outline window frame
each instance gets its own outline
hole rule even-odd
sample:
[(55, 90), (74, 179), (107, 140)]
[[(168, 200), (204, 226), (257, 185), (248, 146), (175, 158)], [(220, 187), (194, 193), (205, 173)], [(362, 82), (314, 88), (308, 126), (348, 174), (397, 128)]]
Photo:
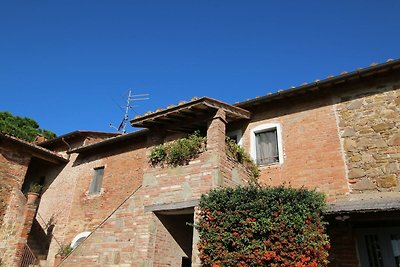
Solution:
[(279, 165), (283, 164), (284, 160), (283, 150), (282, 139), (282, 132), (281, 125), (278, 123), (267, 123), (256, 126), (255, 128), (254, 128), (250, 130), (250, 154), (253, 160), (257, 163), (257, 156), (256, 149), (257, 143), (256, 138), (256, 134), (273, 130), (275, 129), (276, 130), (278, 147), (278, 160), (277, 162), (258, 164), (258, 165), (262, 166)]

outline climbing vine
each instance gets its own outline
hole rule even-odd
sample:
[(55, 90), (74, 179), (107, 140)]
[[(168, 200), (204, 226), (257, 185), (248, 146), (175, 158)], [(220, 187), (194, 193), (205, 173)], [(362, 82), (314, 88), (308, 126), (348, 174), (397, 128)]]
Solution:
[(226, 152), (227, 156), (232, 158), (238, 162), (244, 165), (244, 166), (248, 172), (250, 177), (250, 183), (253, 184), (258, 184), (258, 179), (260, 175), (260, 171), (257, 164), (253, 161), (248, 153), (244, 150), (242, 146), (238, 145), (238, 144), (228, 137), (226, 137)]

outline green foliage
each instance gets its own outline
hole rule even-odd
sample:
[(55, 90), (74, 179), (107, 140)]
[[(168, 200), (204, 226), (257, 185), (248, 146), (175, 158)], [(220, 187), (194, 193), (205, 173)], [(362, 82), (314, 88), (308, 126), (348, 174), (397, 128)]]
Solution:
[(253, 161), (248, 153), (239, 145), (238, 144), (228, 137), (226, 137), (226, 152), (229, 157), (233, 158), (240, 163), (243, 164), (249, 173), (251, 180), (250, 178), (250, 183), (253, 184), (257, 184), (258, 179), (260, 175), (260, 172), (257, 164)]
[(0, 112), (0, 132), (9, 134), (18, 138), (31, 142), (37, 137), (35, 136), (42, 135), (48, 139), (56, 138), (56, 134), (48, 130), (43, 129), (39, 128), (39, 124), (34, 120), (30, 118), (24, 117), (14, 116), (8, 112)]
[(37, 183), (31, 183), (29, 187), (28, 192), (35, 193), (40, 193), (43, 187), (43, 186)]
[(166, 150), (166, 146), (164, 144), (160, 144), (160, 145), (154, 147), (151, 152), (149, 158), (150, 163), (154, 166), (165, 161), (167, 154)]
[(72, 249), (71, 244), (62, 244), (59, 249), (57, 254), (63, 257), (65, 257), (69, 255), (73, 250), (73, 247)]
[(188, 164), (188, 162), (197, 156), (197, 155), (205, 150), (206, 137), (202, 137), (198, 131), (190, 135), (186, 138), (182, 138), (167, 144), (162, 144), (157, 146), (153, 148), (148, 159), (153, 166), (166, 164), (172, 167), (180, 165)]
[(202, 266), (206, 267), (229, 266), (280, 266), (284, 267), (299, 266), (327, 266), (328, 262), (329, 239), (325, 231), (325, 223), (321, 214), (325, 206), (325, 198), (323, 194), (305, 189), (296, 189), (282, 186), (274, 188), (263, 188), (251, 186), (247, 187), (217, 189), (201, 197), (199, 219), (195, 226), (199, 233), (200, 238), (198, 244)]

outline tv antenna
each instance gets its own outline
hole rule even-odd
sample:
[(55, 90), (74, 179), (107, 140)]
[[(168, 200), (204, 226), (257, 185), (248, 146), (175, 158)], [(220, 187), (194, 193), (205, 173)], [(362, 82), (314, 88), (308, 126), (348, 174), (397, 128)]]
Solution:
[(128, 123), (129, 117), (129, 110), (136, 106), (131, 105), (131, 102), (136, 101), (150, 100), (149, 95), (150, 94), (137, 94), (133, 95), (131, 89), (129, 89), (128, 94), (128, 96), (126, 101), (126, 105), (123, 107), (119, 107), (122, 109), (124, 108), (124, 116), (118, 128), (114, 126), (110, 123), (110, 127), (116, 129), (118, 133), (119, 132), (123, 134), (127, 133), (126, 132), (126, 124)]

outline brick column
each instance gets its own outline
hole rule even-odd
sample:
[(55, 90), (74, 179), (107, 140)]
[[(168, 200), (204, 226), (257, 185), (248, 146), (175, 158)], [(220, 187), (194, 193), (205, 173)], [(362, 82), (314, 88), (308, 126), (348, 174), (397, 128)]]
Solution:
[(207, 132), (207, 150), (212, 150), (225, 152), (226, 125), (227, 123), (226, 120), (226, 115), (224, 110), (220, 109), (219, 109), (214, 116), (210, 122), (209, 121)]
[(35, 202), (28, 203), (26, 203), (23, 216), (23, 225), (19, 240), (17, 244), (16, 252), (15, 257), (15, 264), (19, 263), (20, 260), (23, 253), (25, 244), (27, 244), (28, 239), (31, 229), (36, 213), (38, 206), (38, 201)]

